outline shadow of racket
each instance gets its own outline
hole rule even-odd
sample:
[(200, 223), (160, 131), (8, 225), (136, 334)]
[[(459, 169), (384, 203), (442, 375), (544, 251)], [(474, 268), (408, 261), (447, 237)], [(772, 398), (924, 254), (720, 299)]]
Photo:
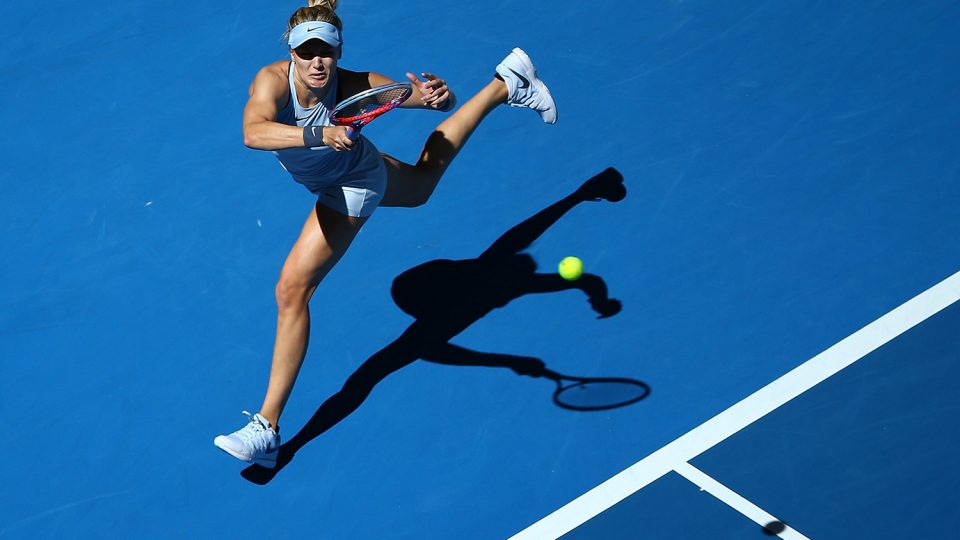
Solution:
[(642, 400), (650, 394), (650, 387), (642, 381), (626, 378), (600, 377), (575, 377), (561, 374), (547, 369), (532, 376), (546, 378), (552, 380), (557, 384), (552, 398), (555, 404), (565, 409), (581, 411), (594, 411), (607, 410), (626, 406)]

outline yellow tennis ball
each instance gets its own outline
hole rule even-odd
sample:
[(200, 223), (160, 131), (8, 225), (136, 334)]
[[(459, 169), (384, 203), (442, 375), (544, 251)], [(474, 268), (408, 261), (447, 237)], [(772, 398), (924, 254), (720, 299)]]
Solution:
[(559, 274), (565, 279), (569, 281), (574, 281), (580, 278), (583, 273), (583, 263), (578, 257), (569, 256), (560, 261), (558, 268)]

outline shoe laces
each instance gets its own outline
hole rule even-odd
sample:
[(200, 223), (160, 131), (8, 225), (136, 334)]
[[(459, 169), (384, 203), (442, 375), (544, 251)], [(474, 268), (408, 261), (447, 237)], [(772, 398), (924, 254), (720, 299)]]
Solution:
[(535, 82), (531, 79), (530, 87), (522, 89), (517, 88), (513, 96), (510, 97), (509, 102), (510, 106), (531, 108), (539, 111), (543, 106), (545, 99), (541, 93)]
[(243, 428), (235, 433), (244, 443), (254, 443), (255, 440), (263, 441), (263, 434), (268, 431), (268, 429), (257, 416), (253, 415), (247, 411), (242, 411), (244, 415), (248, 417), (249, 423)]
[(518, 95), (512, 100), (514, 105), (520, 106), (534, 108), (540, 104), (541, 100), (539, 94), (526, 88), (526, 92), (518, 93)]

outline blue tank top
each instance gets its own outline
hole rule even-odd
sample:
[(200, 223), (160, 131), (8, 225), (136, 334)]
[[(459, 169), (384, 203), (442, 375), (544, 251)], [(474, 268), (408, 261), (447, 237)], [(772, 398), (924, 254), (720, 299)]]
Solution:
[[(315, 192), (335, 183), (349, 176), (363, 161), (371, 159), (371, 149), (374, 158), (379, 159), (379, 153), (361, 134), (350, 152), (337, 152), (328, 146), (291, 148), (274, 151), (283, 168), (290, 173), (295, 180)], [(330, 117), (336, 102), (338, 79), (336, 72), (330, 83), (330, 88), (323, 100), (314, 107), (306, 108), (301, 106), (297, 97), (294, 81), (295, 65), (291, 62), (288, 75), (290, 98), (286, 106), (277, 113), (276, 122), (303, 127), (310, 126), (333, 126)]]

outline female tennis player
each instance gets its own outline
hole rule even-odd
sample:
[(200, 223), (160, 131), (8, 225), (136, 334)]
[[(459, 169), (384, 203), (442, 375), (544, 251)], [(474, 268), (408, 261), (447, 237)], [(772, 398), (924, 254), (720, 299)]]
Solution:
[[(213, 444), (240, 460), (274, 468), (280, 443), (279, 420), (303, 362), (307, 348), (310, 325), (308, 303), (319, 283), (338, 261), (377, 206), (416, 207), (426, 202), (451, 162), (486, 115), (501, 104), (534, 109), (547, 124), (556, 122), (556, 104), (524, 51), (515, 48), (497, 67), (494, 79), (444, 121), (429, 136), (417, 162), (412, 166), (380, 152), (366, 137), (353, 133), (350, 127), (332, 125), (330, 114), (337, 102), (368, 89), (393, 82), (379, 73), (350, 71), (337, 66), (343, 50), (342, 22), (335, 12), (337, 0), (309, 0), (309, 5), (293, 12), (286, 31), (291, 58), (264, 66), (254, 78), (243, 116), (244, 144), (250, 148), (273, 151), (291, 176), (318, 197), (280, 273), (276, 289), (278, 321), (270, 375), (265, 397), (257, 415), (244, 411), (250, 422), (237, 432), (216, 437)], [(406, 74), (414, 90), (401, 107), (451, 111), (457, 100), (443, 79), (430, 73)]]

